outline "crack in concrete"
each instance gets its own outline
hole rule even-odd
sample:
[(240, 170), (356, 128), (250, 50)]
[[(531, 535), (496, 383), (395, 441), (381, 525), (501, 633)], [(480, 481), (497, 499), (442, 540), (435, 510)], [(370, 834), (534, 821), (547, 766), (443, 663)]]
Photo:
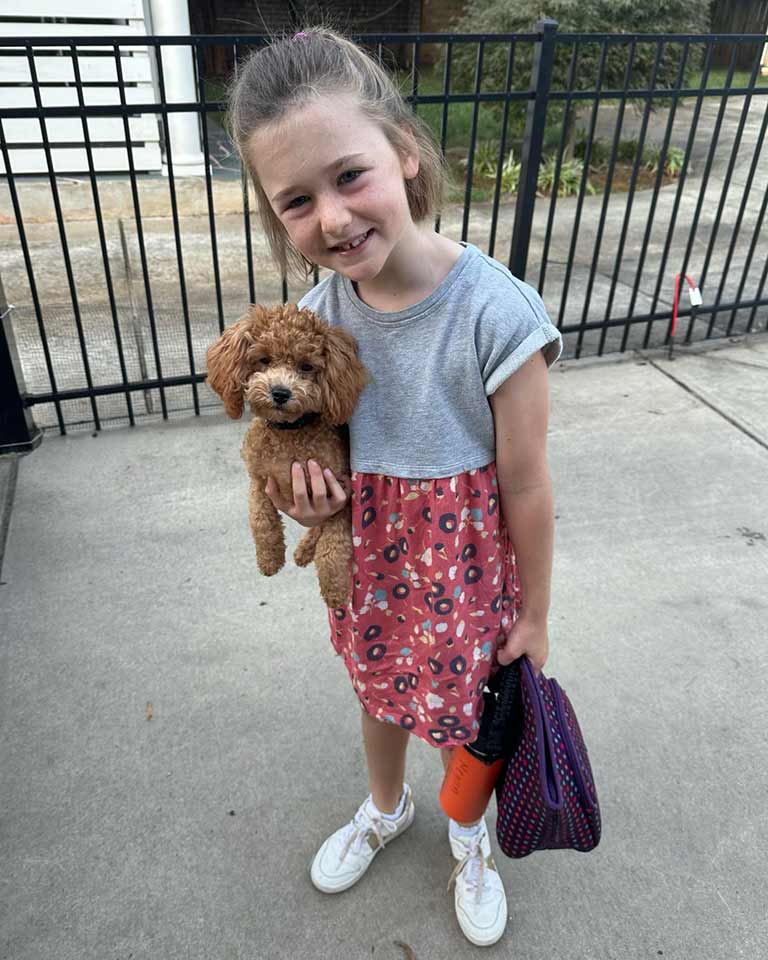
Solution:
[(694, 397), (744, 434), (768, 452), (768, 443), (750, 430), (741, 423), (682, 380), (660, 366), (653, 358), (643, 355), (642, 351), (635, 351), (636, 356), (645, 360), (648, 364)]

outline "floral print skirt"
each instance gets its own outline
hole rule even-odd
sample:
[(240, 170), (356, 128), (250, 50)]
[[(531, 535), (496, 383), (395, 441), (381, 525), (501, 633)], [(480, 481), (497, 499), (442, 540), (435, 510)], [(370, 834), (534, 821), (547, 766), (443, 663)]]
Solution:
[(434, 746), (453, 746), (476, 739), (483, 705), (482, 690), (497, 665), (496, 650), (523, 607), (514, 554), (501, 514), (495, 462), (443, 479), (414, 480), (367, 473), (352, 472), (353, 593), (349, 604), (329, 611), (333, 648), (342, 656), (362, 706), (374, 718), (399, 725)]

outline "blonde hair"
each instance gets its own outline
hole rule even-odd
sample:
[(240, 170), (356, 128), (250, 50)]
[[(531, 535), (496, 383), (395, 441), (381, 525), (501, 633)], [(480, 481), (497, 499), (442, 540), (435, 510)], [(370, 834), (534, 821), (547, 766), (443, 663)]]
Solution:
[(246, 147), (251, 136), (266, 125), (280, 122), (292, 109), (303, 107), (312, 99), (326, 94), (352, 94), (357, 98), (362, 112), (380, 128), (402, 159), (411, 151), (415, 141), (419, 152), (419, 169), (415, 178), (404, 181), (411, 217), (417, 223), (437, 214), (442, 207), (448, 175), (443, 155), (428, 126), (411, 110), (386, 69), (354, 43), (328, 26), (309, 27), (293, 37), (283, 36), (252, 54), (238, 66), (238, 74), (229, 90), (229, 130), (242, 162), (249, 171), (255, 190), (259, 215), (273, 259), (284, 278), (293, 270), (306, 282), (315, 266), (292, 244), (282, 223), (274, 212), (247, 156)]

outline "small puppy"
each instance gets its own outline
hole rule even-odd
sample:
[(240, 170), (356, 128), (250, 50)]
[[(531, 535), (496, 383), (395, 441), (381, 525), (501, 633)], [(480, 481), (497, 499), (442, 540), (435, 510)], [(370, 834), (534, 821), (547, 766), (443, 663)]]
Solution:
[[(240, 451), (250, 476), (249, 517), (260, 572), (267, 576), (275, 575), (285, 564), (285, 541), (281, 516), (265, 492), (266, 479), (273, 477), (282, 497), (293, 503), (291, 463), (313, 459), (340, 478), (349, 473), (349, 457), (346, 433), (338, 429), (348, 422), (369, 375), (359, 359), (356, 340), (344, 330), (330, 326), (311, 311), (290, 303), (273, 307), (251, 306), (247, 315), (228, 328), (207, 351), (207, 382), (222, 399), (227, 413), (236, 420), (241, 417), (246, 402), (254, 415)], [(351, 592), (351, 515), (349, 503), (319, 526), (309, 528), (294, 551), (294, 561), (301, 567), (315, 560), (322, 598), (330, 609), (347, 603)]]

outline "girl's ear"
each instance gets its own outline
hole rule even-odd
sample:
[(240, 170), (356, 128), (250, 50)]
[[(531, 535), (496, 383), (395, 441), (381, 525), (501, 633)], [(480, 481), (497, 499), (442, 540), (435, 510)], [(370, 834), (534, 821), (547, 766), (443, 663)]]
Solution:
[(329, 422), (335, 425), (346, 424), (350, 420), (360, 394), (370, 380), (370, 376), (358, 357), (358, 346), (354, 337), (339, 327), (330, 327), (325, 334), (325, 358), (326, 364), (320, 379), (320, 386), (324, 416)]
[(405, 180), (413, 180), (417, 175), (420, 167), (418, 151), (412, 154), (408, 154), (402, 162), (403, 176)]
[(244, 411), (243, 384), (247, 374), (247, 351), (254, 341), (248, 329), (252, 322), (247, 316), (226, 329), (219, 339), (208, 350), (206, 356), (208, 376), (206, 382), (222, 399), (227, 413), (233, 419), (239, 419)]
[(410, 134), (406, 134), (407, 144), (405, 150), (401, 155), (401, 165), (404, 179), (409, 180), (413, 179), (417, 176), (420, 166), (420, 156), (418, 146), (414, 137)]

